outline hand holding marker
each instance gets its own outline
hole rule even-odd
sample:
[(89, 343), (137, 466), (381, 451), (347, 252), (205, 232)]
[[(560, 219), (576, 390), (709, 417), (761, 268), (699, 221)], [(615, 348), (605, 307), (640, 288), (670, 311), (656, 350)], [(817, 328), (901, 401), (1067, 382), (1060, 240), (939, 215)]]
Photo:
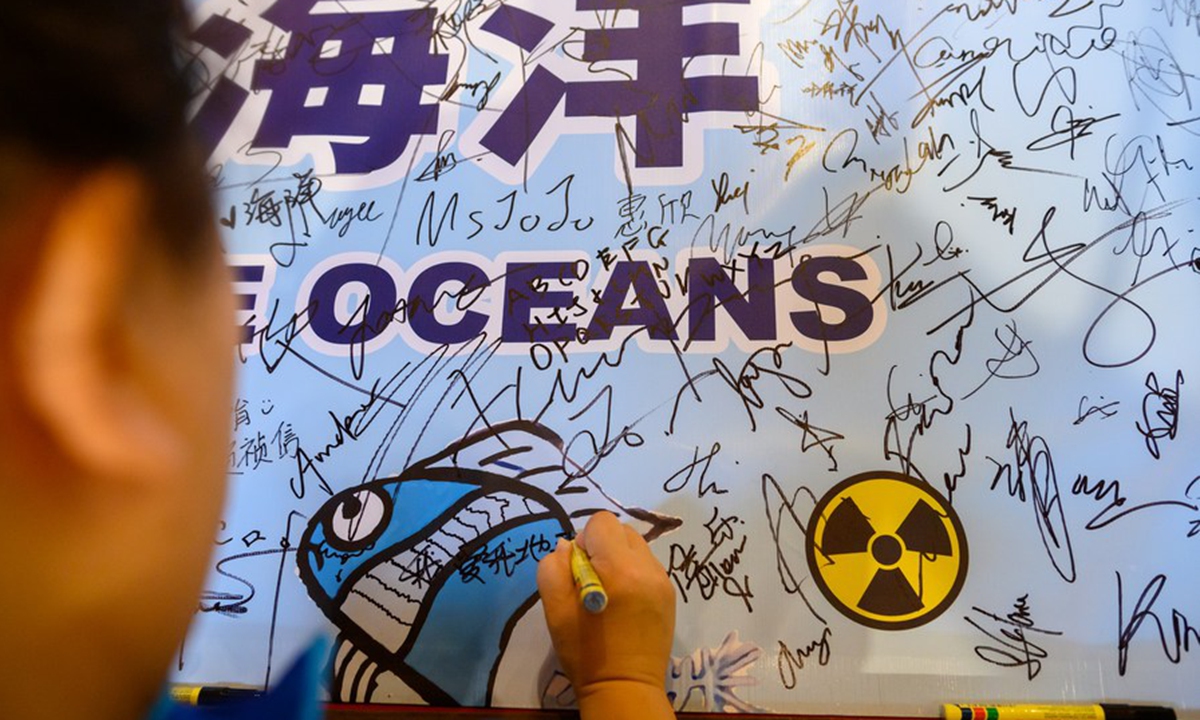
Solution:
[(538, 563), (538, 586), (550, 634), (563, 669), (574, 688), (583, 720), (635, 717), (647, 720), (674, 718), (664, 687), (673, 637), (675, 614), (675, 588), (644, 538), (607, 511), (593, 515), (573, 543), (560, 538), (558, 546)]

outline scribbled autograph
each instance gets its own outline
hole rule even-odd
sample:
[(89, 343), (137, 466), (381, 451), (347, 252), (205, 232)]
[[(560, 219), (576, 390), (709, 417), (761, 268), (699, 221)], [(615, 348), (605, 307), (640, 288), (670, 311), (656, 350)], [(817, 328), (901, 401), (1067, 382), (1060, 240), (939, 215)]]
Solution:
[(965, 620), (991, 640), (991, 644), (978, 645), (973, 649), (978, 657), (988, 663), (1002, 667), (1025, 668), (1030, 682), (1040, 674), (1045, 660), (1049, 657), (1048, 651), (1030, 639), (1030, 633), (1048, 636), (1062, 636), (1062, 632), (1040, 628), (1035, 625), (1029, 603), (1029, 593), (1021, 595), (1014, 603), (1012, 611), (1002, 616), (975, 606), (971, 607), (974, 615), (963, 616)]
[(1043, 544), (1056, 571), (1068, 584), (1076, 581), (1076, 564), (1069, 531), (1066, 523), (1056, 470), (1049, 446), (1042, 436), (1030, 434), (1028, 422), (1017, 420), (1014, 412), (1010, 407), (1009, 412), (1011, 423), (1006, 445), (1013, 453), (1012, 463), (1001, 463), (987, 456), (998, 468), (991, 484), (992, 491), (1004, 479), (1009, 495), (1024, 502), (1030, 497)]
[(1164, 438), (1173, 440), (1178, 432), (1179, 418), (1179, 396), (1180, 388), (1184, 383), (1183, 371), (1176, 371), (1173, 385), (1161, 386), (1155, 372), (1150, 372), (1144, 384), (1148, 391), (1142, 400), (1142, 420), (1134, 424), (1144, 438), (1147, 449), (1156, 460), (1162, 458), (1159, 441)]
[(1118, 675), (1125, 676), (1128, 666), (1130, 646), (1147, 621), (1155, 628), (1158, 641), (1165, 656), (1173, 664), (1180, 664), (1193, 645), (1200, 648), (1200, 630), (1178, 609), (1171, 609), (1169, 628), (1164, 625), (1164, 620), (1155, 610), (1155, 606), (1168, 581), (1166, 574), (1158, 574), (1144, 587), (1126, 619), (1124, 587), (1122, 576), (1119, 570), (1116, 574), (1117, 584), (1118, 626), (1120, 630), (1118, 637)]

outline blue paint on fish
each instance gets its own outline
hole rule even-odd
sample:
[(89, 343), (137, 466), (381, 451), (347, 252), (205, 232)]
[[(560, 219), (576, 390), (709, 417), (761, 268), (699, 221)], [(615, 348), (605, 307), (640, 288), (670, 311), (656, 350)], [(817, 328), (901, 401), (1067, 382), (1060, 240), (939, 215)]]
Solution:
[(376, 483), (339, 494), (325, 506), (332, 512), (325, 523), (314, 523), (301, 551), (308, 554), (307, 567), (325, 595), (331, 599), (339, 601), (344, 598), (347, 582), (359, 569), (400, 548), (408, 541), (432, 530), (429, 526), (471, 491), (478, 490), (478, 486), (464, 483), (412, 480), (401, 482)]

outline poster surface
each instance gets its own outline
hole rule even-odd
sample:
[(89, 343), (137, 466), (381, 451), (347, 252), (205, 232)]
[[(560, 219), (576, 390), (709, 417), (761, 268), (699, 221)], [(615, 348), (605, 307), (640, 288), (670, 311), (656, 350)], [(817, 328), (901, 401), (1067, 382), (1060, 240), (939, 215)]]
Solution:
[(604, 508), (645, 534), (677, 589), (679, 620), (668, 687), (675, 707), (707, 711), (931, 715), (942, 701), (1154, 701), (1195, 712), (1200, 702), (1200, 355), (1192, 312), (1200, 300), (1197, 175), (1200, 158), (1200, 8), (1179, 0), (1003, 0), (876, 2), (857, 0), (197, 0), (188, 61), (203, 76), (192, 119), (206, 146), (238, 302), (240, 379), (229, 452), (231, 495), (196, 624), (178, 659), (182, 680), (266, 684), (318, 630), (333, 636), (331, 698), (348, 701), (542, 707), (570, 705), (573, 692), (555, 667), (533, 584), (537, 560)]

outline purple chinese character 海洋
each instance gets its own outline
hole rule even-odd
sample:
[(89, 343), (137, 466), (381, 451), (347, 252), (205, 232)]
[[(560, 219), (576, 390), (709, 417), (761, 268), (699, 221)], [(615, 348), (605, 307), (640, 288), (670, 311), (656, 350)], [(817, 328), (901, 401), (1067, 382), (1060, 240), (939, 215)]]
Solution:
[(318, 0), (279, 0), (261, 16), (291, 34), (285, 57), (256, 61), (251, 89), (271, 92), (266, 110), (252, 143), (255, 148), (287, 148), (295, 138), (315, 138), (330, 144), (337, 174), (369, 173), (388, 166), (401, 158), (413, 137), (437, 133), (439, 116), (438, 102), (424, 102), (428, 86), (445, 84), (450, 58), (433, 51), (435, 11), (432, 7), (403, 11), (313, 13)]
[[(634, 118), (632, 143), (634, 162), (637, 168), (670, 168), (684, 165), (684, 125), (691, 114), (717, 111), (753, 112), (759, 109), (757, 76), (703, 75), (685, 76), (685, 67), (698, 57), (740, 55), (740, 24), (729, 22), (684, 23), (684, 7), (719, 3), (749, 4), (749, 0), (576, 0), (576, 10), (597, 13), (608, 11), (636, 11), (636, 25), (629, 27), (605, 27), (583, 30), (581, 61), (589, 66), (612, 61), (633, 61), (637, 75), (616, 79), (566, 81), (542, 65), (535, 66), (520, 89), (481, 139), (481, 145), (513, 166), (523, 158), (563, 100), (565, 118)], [(537, 15), (513, 6), (501, 6), (481, 27), (531, 53), (552, 29), (552, 24)]]

